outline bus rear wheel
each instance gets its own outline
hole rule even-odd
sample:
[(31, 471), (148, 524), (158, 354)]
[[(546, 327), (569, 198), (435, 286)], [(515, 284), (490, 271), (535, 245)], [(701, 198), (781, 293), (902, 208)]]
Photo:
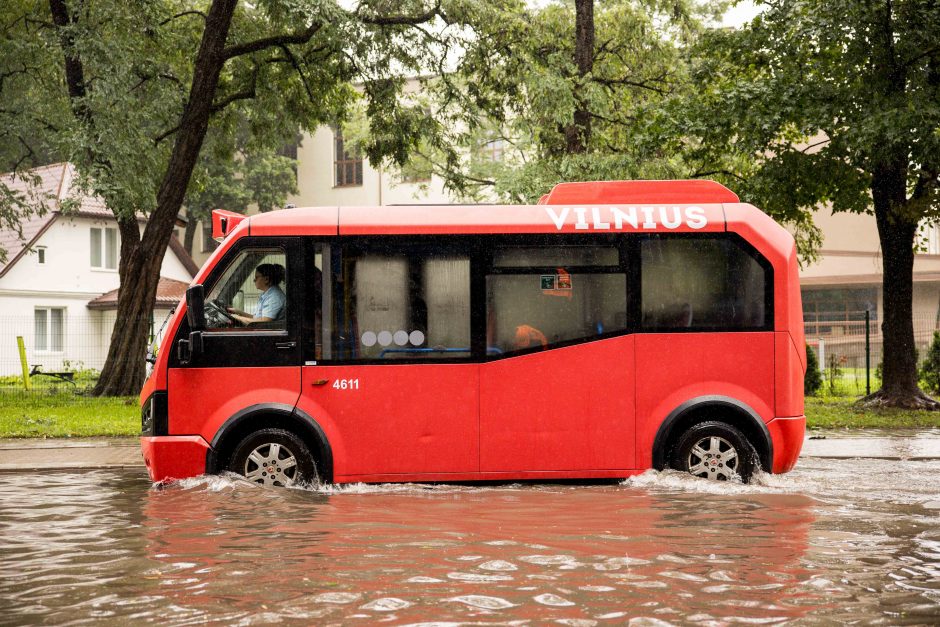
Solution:
[(714, 421), (707, 421), (692, 426), (680, 437), (674, 450), (671, 464), (674, 469), (690, 473), (694, 476), (716, 481), (740, 480), (746, 483), (750, 481), (758, 464), (756, 451), (741, 431), (734, 427), (725, 423)]
[(284, 487), (309, 484), (317, 480), (316, 464), (307, 446), (296, 434), (286, 430), (269, 428), (253, 432), (240, 442), (235, 449), (228, 467), (229, 471), (242, 475), (250, 481), (267, 486)]

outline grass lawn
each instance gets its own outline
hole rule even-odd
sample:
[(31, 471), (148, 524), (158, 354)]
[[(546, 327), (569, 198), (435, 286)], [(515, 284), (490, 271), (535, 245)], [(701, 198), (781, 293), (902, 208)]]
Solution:
[(51, 437), (137, 436), (140, 432), (140, 410), (137, 397), (105, 398), (95, 398), (77, 395), (71, 392), (18, 394), (0, 391), (0, 438)]
[(853, 396), (821, 396), (805, 398), (805, 410), (808, 428), (813, 429), (846, 428), (917, 428), (940, 427), (940, 412), (917, 411), (896, 409), (862, 410), (854, 405), (857, 399)]

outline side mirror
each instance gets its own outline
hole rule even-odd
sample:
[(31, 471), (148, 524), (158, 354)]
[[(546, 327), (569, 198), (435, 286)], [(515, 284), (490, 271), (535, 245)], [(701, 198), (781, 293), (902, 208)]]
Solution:
[(188, 288), (186, 292), (187, 312), (187, 317), (191, 331), (201, 331), (206, 328), (205, 311), (205, 294), (203, 285), (197, 284)]

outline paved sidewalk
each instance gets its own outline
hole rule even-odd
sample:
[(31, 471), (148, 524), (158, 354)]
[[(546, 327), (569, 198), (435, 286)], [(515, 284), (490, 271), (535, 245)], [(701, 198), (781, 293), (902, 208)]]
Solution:
[[(13, 471), (61, 469), (140, 468), (144, 466), (137, 437), (120, 438), (78, 439), (0, 439), (0, 471)], [(863, 430), (813, 431), (808, 433), (800, 457), (843, 459), (860, 458), (921, 461), (926, 460), (940, 460), (940, 429), (919, 431), (891, 431)]]
[(51, 439), (0, 439), (0, 471), (38, 470), (53, 469), (86, 469), (143, 467), (144, 463), (141, 453), (139, 439), (135, 437), (122, 438), (80, 439), (61, 438)]

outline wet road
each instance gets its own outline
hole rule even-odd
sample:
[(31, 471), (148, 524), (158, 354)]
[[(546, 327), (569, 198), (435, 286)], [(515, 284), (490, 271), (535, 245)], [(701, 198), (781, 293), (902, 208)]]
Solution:
[(787, 623), (940, 624), (940, 461), (804, 459), (790, 475), (764, 477), (761, 486), (712, 484), (672, 473), (648, 473), (618, 485), (354, 486), (313, 491), (264, 489), (230, 478), (201, 478), (154, 490), (141, 470), (0, 474), (0, 624), (158, 623), (163, 624), (416, 624), (670, 624)]

